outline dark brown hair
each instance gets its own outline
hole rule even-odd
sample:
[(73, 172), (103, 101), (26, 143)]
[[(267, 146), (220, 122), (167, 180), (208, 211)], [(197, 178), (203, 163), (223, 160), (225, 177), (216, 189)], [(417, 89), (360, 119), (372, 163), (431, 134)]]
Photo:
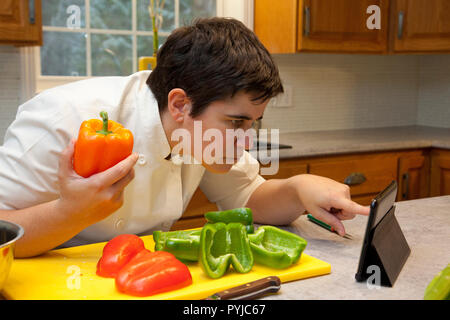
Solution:
[(198, 19), (191, 25), (178, 28), (173, 31), (159, 50), (157, 54), (157, 65), (147, 80), (147, 84), (152, 91), (158, 103), (160, 114), (167, 108), (168, 94), (173, 88), (180, 88), (184, 90), (192, 102), (191, 117), (199, 116), (211, 102), (231, 98), (238, 92), (243, 91), (252, 94), (252, 101), (265, 101), (284, 91), (277, 68), (270, 54), (253, 32), (241, 22), (235, 19), (214, 17), (216, 18)]

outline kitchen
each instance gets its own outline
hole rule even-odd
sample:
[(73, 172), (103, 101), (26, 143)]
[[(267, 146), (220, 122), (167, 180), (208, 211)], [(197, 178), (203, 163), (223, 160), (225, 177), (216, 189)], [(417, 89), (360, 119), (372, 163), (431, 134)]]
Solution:
[[(303, 236), (309, 242), (307, 254), (331, 263), (332, 274), (306, 280), (283, 283), (280, 294), (267, 296), (263, 299), (422, 299), (426, 286), (449, 262), (448, 234), (450, 193), (450, 42), (448, 26), (444, 22), (449, 20), (450, 9), (446, 0), (420, 1), (362, 1), (357, 5), (350, 1), (333, 1), (333, 6), (320, 1), (281, 1), (275, 5), (268, 1), (217, 1), (215, 9), (203, 1), (167, 1), (167, 9), (188, 3), (215, 11), (217, 15), (237, 17), (253, 30), (269, 51), (279, 69), (285, 93), (270, 102), (261, 121), (261, 129), (279, 128), (279, 143), (292, 147), (279, 150), (279, 169), (276, 175), (263, 177), (282, 179), (301, 174), (313, 174), (330, 178), (350, 186), (352, 200), (365, 206), (393, 180), (397, 181), (396, 214), (412, 252), (394, 287), (368, 291), (366, 284), (355, 283), (354, 278), (365, 230), (367, 218), (360, 216), (345, 222), (346, 230), (356, 239), (351, 242), (318, 228), (302, 216), (285, 229)], [(121, 50), (115, 50), (120, 65), (109, 63), (79, 66), (63, 59), (54, 61), (44, 59), (63, 57), (63, 52), (53, 54), (39, 36), (35, 43), (43, 46), (40, 53), (37, 47), (18, 47), (10, 44), (0, 45), (0, 60), (2, 66), (0, 104), (0, 135), (1, 139), (17, 113), (17, 107), (38, 92), (69, 81), (68, 76), (78, 79), (117, 71), (121, 75), (137, 72), (139, 52), (151, 52), (151, 43), (138, 44), (149, 36), (141, 30), (131, 37), (132, 50), (137, 53), (131, 57), (120, 56)], [(198, 188), (179, 221), (170, 230), (181, 230), (203, 226), (206, 221), (203, 214), (217, 209)], [(65, 8), (72, 4), (79, 5), (80, 11), (64, 11), (60, 21), (49, 18), (43, 1), (43, 33), (49, 37), (61, 31), (69, 16), (83, 12), (90, 2), (68, 0)], [(378, 5), (381, 29), (367, 29), (366, 21), (373, 13), (365, 10), (371, 5)], [(162, 30), (160, 38), (167, 37), (166, 31), (183, 21), (178, 11)], [(55, 37), (50, 43), (54, 51), (71, 46), (60, 45), (62, 38)], [(344, 284), (345, 292), (336, 292), (331, 288), (336, 281)], [(86, 33), (87, 18), (81, 14), (79, 28)], [(433, 261), (433, 267), (420, 262), (425, 256)], [(89, 44), (81, 54), (94, 61), (87, 52)], [(132, 7), (131, 16), (143, 11)], [(96, 46), (94, 40), (98, 35), (92, 34), (92, 47)], [(427, 252), (433, 244), (434, 256)], [(75, 38), (77, 29), (69, 29)], [(317, 286), (321, 287), (320, 293), (313, 290)], [(98, 59), (111, 54), (106, 51)], [(48, 56), (37, 56), (49, 51)], [(410, 278), (418, 283), (411, 284)]]

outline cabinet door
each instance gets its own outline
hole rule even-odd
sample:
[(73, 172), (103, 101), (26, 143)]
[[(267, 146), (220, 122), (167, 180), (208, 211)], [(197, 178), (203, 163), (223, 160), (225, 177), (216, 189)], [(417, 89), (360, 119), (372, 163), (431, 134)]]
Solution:
[(393, 41), (393, 52), (409, 52), (450, 51), (450, 1), (446, 0), (396, 0), (392, 2), (391, 30), (391, 41)]
[(429, 164), (429, 159), (425, 156), (412, 156), (408, 157), (399, 157), (399, 166), (398, 189), (397, 201), (405, 200), (409, 200), (427, 197), (429, 188), (429, 176), (428, 172)]
[(311, 162), (309, 165), (309, 172), (316, 175), (330, 178), (338, 182), (346, 184), (350, 186), (351, 195), (353, 200), (362, 204), (368, 204), (373, 197), (381, 191), (391, 182), (397, 178), (397, 158), (393, 155), (389, 155), (379, 154), (381, 155), (357, 156), (352, 156), (348, 158), (325, 161)]
[(298, 0), (285, 0), (281, 1), (265, 0), (254, 0), (254, 31), (260, 40), (270, 53), (296, 53), (297, 24)]
[(431, 158), (431, 171), (430, 192), (430, 196), (435, 196), (450, 195), (450, 151), (440, 150), (433, 150)]
[[(282, 160), (279, 162), (279, 166), (276, 174), (272, 175), (264, 175), (262, 176), (266, 179), (284, 179), (289, 178), (295, 175), (304, 174), (308, 173), (308, 165), (300, 160), (294, 159), (289, 159), (287, 160)], [(263, 167), (265, 166), (261, 164), (262, 168)]]
[[(302, 0), (299, 9), (299, 26), (297, 47), (298, 51), (339, 52), (356, 52), (379, 53), (387, 52), (388, 32), (388, 23), (389, 5), (388, 0)], [(367, 22), (373, 13), (367, 13), (368, 7), (375, 4), (380, 10), (380, 29), (368, 29)]]
[(42, 32), (41, 9), (41, 0), (0, 0), (0, 43), (7, 43), (19, 45), (28, 45), (33, 44), (38, 45), (42, 45)]
[(171, 230), (177, 230), (193, 228), (200, 227), (206, 223), (206, 219), (204, 217), (204, 213), (211, 211), (217, 211), (218, 209), (216, 204), (210, 202), (206, 196), (201, 190), (200, 188), (197, 188), (181, 218), (176, 222), (175, 222), (171, 228)]

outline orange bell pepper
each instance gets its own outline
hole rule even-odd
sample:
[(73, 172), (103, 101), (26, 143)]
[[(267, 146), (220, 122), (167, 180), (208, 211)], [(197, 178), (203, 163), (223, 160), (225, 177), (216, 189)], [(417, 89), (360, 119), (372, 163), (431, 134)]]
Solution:
[(83, 121), (80, 127), (78, 138), (75, 145), (73, 164), (75, 172), (81, 176), (86, 178), (92, 175), (106, 170), (126, 158), (132, 153), (133, 145), (133, 135), (130, 130), (126, 129), (120, 124), (114, 121), (108, 119), (107, 112), (103, 111), (99, 113), (102, 120), (94, 119)]

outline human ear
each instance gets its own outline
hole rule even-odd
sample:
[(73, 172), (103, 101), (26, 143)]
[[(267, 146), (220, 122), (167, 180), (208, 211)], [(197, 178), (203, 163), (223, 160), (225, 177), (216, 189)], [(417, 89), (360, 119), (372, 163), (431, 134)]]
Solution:
[(189, 114), (188, 110), (190, 110), (190, 101), (185, 91), (179, 88), (175, 88), (170, 91), (168, 95), (168, 106), (167, 108), (172, 117), (175, 122), (181, 123), (185, 120), (185, 116)]

